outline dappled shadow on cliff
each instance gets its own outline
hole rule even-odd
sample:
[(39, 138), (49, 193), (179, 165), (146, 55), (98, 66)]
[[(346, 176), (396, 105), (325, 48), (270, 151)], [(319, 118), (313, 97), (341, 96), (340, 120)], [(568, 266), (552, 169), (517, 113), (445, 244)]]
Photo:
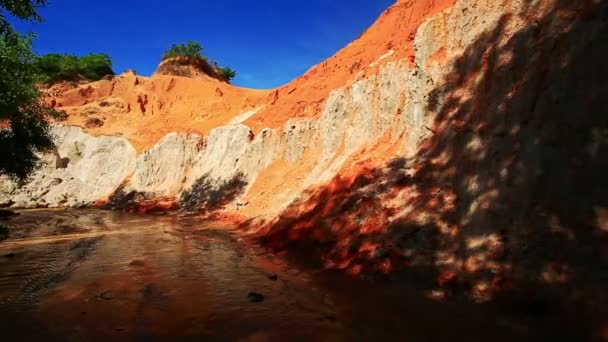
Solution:
[[(524, 14), (530, 25), (525, 29), (514, 33), (506, 43), (501, 38), (508, 33), (510, 17), (504, 16), (492, 31), (483, 33), (456, 61), (446, 83), (431, 92), (428, 111), (435, 114), (434, 135), (425, 141), (419, 151), (415, 186), (420, 196), (410, 203), (417, 212), (439, 213), (450, 234), (441, 240), (448, 242), (439, 252), (436, 264), (459, 273), (473, 292), (490, 292), (507, 287), (513, 282), (532, 286), (569, 287), (583, 285), (599, 291), (608, 281), (608, 262), (605, 211), (608, 207), (608, 180), (604, 175), (608, 162), (608, 96), (608, 67), (603, 61), (608, 51), (608, 12), (606, 3), (591, 6), (590, 2), (559, 0), (540, 17), (532, 4)], [(445, 203), (446, 198), (453, 199), (453, 203)]]
[(178, 210), (178, 205), (174, 196), (163, 196), (159, 197), (154, 194), (147, 193), (133, 190), (129, 190), (127, 184), (124, 183), (119, 186), (109, 198), (107, 202), (98, 203), (94, 206), (107, 210), (119, 210), (131, 212), (135, 212), (141, 214), (164, 214)]
[(180, 209), (187, 212), (201, 212), (206, 213), (219, 210), (224, 208), (244, 192), (247, 182), (245, 177), (241, 172), (229, 179), (222, 181), (215, 180), (208, 175), (203, 175), (192, 185), (190, 189), (182, 193), (179, 202)]
[[(376, 278), (407, 268), (409, 274), (416, 274), (416, 284), (428, 289), (438, 276), (438, 270), (434, 265), (434, 255), (442, 242), (436, 234), (435, 222), (417, 221), (413, 215), (406, 218), (401, 216), (419, 198), (415, 195), (417, 179), (412, 173), (411, 161), (401, 158), (393, 159), (385, 168), (353, 168), (359, 170), (356, 174), (336, 176), (329, 185), (308, 192), (306, 203), (296, 203), (288, 208), (276, 222), (269, 223), (261, 233), (263, 242), (276, 251), (286, 250), (293, 254), (313, 255), (323, 268), (344, 271), (352, 275)], [(437, 208), (437, 204), (429, 204), (422, 216)]]
[(246, 178), (241, 172), (229, 179), (225, 180), (219, 180), (212, 178), (207, 174), (200, 177), (185, 191), (176, 200), (175, 196), (158, 196), (155, 194), (142, 192), (129, 189), (127, 184), (120, 185), (110, 197), (108, 202), (98, 206), (103, 209), (120, 210), (141, 213), (139, 214), (164, 213), (180, 210), (189, 213), (202, 213), (206, 214), (223, 209), (230, 203), (243, 193), (247, 184)]
[[(516, 15), (528, 23), (524, 29), (512, 32), (513, 16), (503, 16), (493, 29), (483, 33), (454, 61), (447, 79), (430, 94), (426, 115), (433, 115), (433, 135), (425, 140), (412, 160), (398, 159), (382, 168), (365, 170), (356, 176), (341, 175), (326, 187), (314, 191), (306, 202), (294, 204), (265, 233), (264, 240), (275, 249), (296, 249), (302, 246), (315, 251), (325, 267), (356, 273), (394, 273), (397, 269), (438, 299), (450, 293), (465, 293), (477, 300), (503, 299), (516, 310), (542, 315), (558, 310), (559, 303), (582, 304), (577, 308), (583, 317), (594, 317), (584, 323), (593, 325), (602, 323), (608, 283), (608, 129), (608, 65), (604, 62), (608, 52), (608, 6), (606, 1), (594, 5), (591, 1), (556, 0), (552, 2), (529, 2), (526, 10)], [(559, 298), (558, 304), (550, 304), (548, 298)]]
[(127, 184), (123, 183), (110, 195), (107, 202), (98, 206), (102, 209), (111, 210), (128, 210), (135, 207), (139, 203), (147, 199), (145, 193), (131, 190), (128, 190)]

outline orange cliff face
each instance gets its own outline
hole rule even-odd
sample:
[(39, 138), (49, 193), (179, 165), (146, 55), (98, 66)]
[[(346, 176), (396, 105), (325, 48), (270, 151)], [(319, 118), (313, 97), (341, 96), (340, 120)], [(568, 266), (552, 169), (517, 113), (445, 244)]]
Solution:
[(412, 63), (414, 57), (413, 42), (416, 31), (425, 19), (453, 5), (456, 0), (437, 0), (429, 1), (407, 0), (399, 0), (396, 4), (385, 11), (374, 24), (368, 29), (356, 40), (322, 63), (313, 67), (303, 75), (297, 78), (288, 84), (273, 90), (268, 99), (264, 108), (244, 123), (250, 127), (256, 132), (264, 128), (280, 128), (291, 118), (318, 118), (321, 114), (324, 102), (332, 91), (338, 88), (346, 86), (360, 79), (378, 72), (379, 67), (388, 62), (408, 58)]
[(94, 135), (120, 135), (126, 137), (140, 151), (150, 148), (162, 137), (171, 132), (192, 132), (208, 135), (211, 129), (230, 123), (242, 122), (256, 134), (265, 128), (281, 128), (290, 118), (318, 118), (330, 92), (377, 72), (379, 67), (388, 62), (408, 58), (413, 61), (413, 38), (418, 27), (426, 18), (452, 5), (455, 0), (417, 1), (398, 1), (383, 13), (375, 24), (367, 30), (355, 41), (324, 62), (311, 68), (308, 72), (285, 85), (273, 90), (257, 90), (236, 87), (203, 75), (195, 79), (182, 77), (157, 75), (150, 78), (138, 76), (131, 72), (112, 78), (74, 87), (56, 86), (47, 92), (49, 102), (68, 114), (66, 124), (81, 126)]
[(209, 77), (201, 76), (195, 79), (183, 77), (160, 75), (149, 78), (139, 76), (129, 72), (115, 77), (88, 84), (71, 87), (64, 85), (55, 86), (47, 91), (47, 101), (68, 114), (65, 124), (80, 126), (95, 135), (117, 135), (126, 137), (139, 152), (148, 149), (158, 142), (162, 137), (171, 132), (191, 132), (208, 135), (211, 129), (227, 124), (236, 116), (258, 108), (268, 95), (268, 91), (239, 88)]

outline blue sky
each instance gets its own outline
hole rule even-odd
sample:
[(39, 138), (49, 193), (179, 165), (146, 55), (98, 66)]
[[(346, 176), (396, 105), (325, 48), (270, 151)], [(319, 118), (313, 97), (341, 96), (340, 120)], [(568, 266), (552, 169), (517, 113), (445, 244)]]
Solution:
[(14, 22), (16, 28), (21, 32), (32, 32), (38, 35), (33, 47), (40, 54), (54, 52), (80, 55), (93, 52), (106, 52), (112, 56), (115, 71), (119, 73), (131, 67), (142, 75), (150, 75), (156, 67), (162, 54), (171, 44), (193, 40), (201, 43), (207, 56), (223, 65), (229, 66), (239, 72), (234, 84), (255, 88), (272, 88), (283, 84), (300, 75), (312, 66), (324, 60), (353, 40), (365, 29), (373, 23), (380, 13), (392, 4), (394, 0), (194, 0), (111, 0), (98, 2), (78, 0), (51, 0), (50, 4), (39, 11), (46, 21), (41, 24)]

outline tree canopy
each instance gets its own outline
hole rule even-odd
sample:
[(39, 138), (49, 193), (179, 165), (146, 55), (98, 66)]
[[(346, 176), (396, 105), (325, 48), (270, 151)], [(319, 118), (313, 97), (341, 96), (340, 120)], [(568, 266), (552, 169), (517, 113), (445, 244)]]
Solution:
[(36, 58), (33, 64), (35, 69), (43, 78), (48, 83), (52, 83), (58, 81), (76, 81), (82, 79), (91, 81), (95, 81), (100, 79), (107, 75), (114, 75), (112, 68), (112, 61), (109, 55), (104, 53), (90, 54), (80, 57), (68, 54), (60, 54), (52, 53)]
[(60, 114), (41, 102), (41, 95), (37, 87), (40, 77), (32, 66), (35, 61), (35, 57), (31, 44), (33, 37), (29, 35), (21, 35), (14, 31), (5, 18), (6, 12), (20, 19), (41, 21), (36, 11), (37, 6), (44, 5), (47, 0), (0, 0), (0, 147), (0, 173), (14, 178), (23, 179), (34, 171), (39, 161), (38, 153), (50, 150), (54, 147), (50, 129), (49, 118), (61, 116)]
[(0, 0), (0, 33), (3, 34), (14, 31), (4, 16), (6, 12), (19, 19), (39, 22), (43, 20), (36, 11), (37, 7), (48, 4), (48, 0)]
[(207, 60), (207, 58), (202, 55), (202, 46), (198, 43), (193, 41), (189, 41), (182, 44), (174, 44), (163, 54), (162, 59), (163, 60), (176, 57), (185, 56), (199, 58), (203, 60)]
[(235, 71), (229, 67), (222, 67), (218, 69), (218, 73), (224, 78), (229, 81), (236, 77), (236, 71)]

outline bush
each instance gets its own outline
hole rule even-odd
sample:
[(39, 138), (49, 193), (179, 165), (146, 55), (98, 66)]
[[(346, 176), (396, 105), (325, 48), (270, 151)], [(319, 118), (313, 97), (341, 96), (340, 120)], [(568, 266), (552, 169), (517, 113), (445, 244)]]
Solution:
[(43, 77), (44, 81), (50, 83), (58, 81), (75, 81), (81, 79), (95, 81), (100, 79), (107, 75), (114, 75), (112, 68), (112, 62), (110, 56), (104, 53), (94, 54), (89, 54), (82, 57), (78, 57), (73, 55), (67, 54), (62, 55), (53, 53), (36, 58), (34, 65), (35, 70)]
[(179, 57), (183, 56), (199, 58), (203, 60), (207, 60), (202, 54), (202, 46), (198, 43), (193, 41), (189, 41), (183, 44), (174, 44), (163, 54), (162, 60), (164, 60), (175, 57)]
[[(193, 41), (189, 41), (183, 44), (174, 44), (166, 51), (162, 57), (162, 61), (176, 57), (192, 57), (200, 60), (204, 66), (208, 66), (211, 70), (205, 70), (206, 73), (214, 77), (219, 76), (228, 82), (236, 76), (236, 72), (229, 67), (220, 67), (216, 61), (212, 61), (202, 54), (202, 46), (198, 43)], [(184, 61), (184, 63), (188, 63), (188, 61)]]
[(110, 56), (104, 53), (97, 54), (92, 54), (86, 55), (80, 58), (78, 62), (79, 70), (80, 74), (87, 79), (92, 80), (98, 80), (108, 75), (114, 75), (112, 68), (112, 62)]
[(229, 81), (236, 77), (236, 71), (235, 71), (229, 67), (221, 67), (223, 68), (218, 68), (218, 71), (219, 75)]

